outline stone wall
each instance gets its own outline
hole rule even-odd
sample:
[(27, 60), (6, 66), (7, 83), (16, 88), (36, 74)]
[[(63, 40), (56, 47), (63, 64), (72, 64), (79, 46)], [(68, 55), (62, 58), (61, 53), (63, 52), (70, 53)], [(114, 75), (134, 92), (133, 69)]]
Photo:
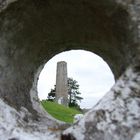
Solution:
[(55, 55), (61, 52), (73, 49), (81, 49), (90, 51), (95, 53), (102, 57), (108, 64), (112, 70), (116, 79), (116, 83), (112, 89), (107, 94), (92, 110), (88, 112), (82, 120), (77, 124), (63, 132), (62, 139), (91, 140), (89, 139), (96, 140), (100, 139), (109, 140), (138, 140), (140, 133), (139, 127), (140, 118), (139, 114), (140, 106), (139, 107), (140, 101), (139, 97), (140, 91), (140, 30), (140, 4), (139, 0), (85, 0), (67, 0), (63, 1), (53, 0), (1, 0), (0, 5), (0, 87), (0, 137), (5, 140), (14, 138), (20, 140), (39, 139), (43, 140), (47, 139), (60, 139), (60, 132), (67, 127), (67, 125), (54, 119), (41, 108), (37, 95), (37, 88), (36, 88), (38, 76), (45, 63)]

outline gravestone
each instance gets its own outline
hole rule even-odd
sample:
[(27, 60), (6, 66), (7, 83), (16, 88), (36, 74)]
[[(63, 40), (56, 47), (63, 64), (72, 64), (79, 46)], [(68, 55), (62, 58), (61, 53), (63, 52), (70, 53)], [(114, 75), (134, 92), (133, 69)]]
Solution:
[(61, 61), (57, 63), (57, 67), (56, 82), (56, 102), (60, 104), (62, 104), (66, 106), (68, 105), (68, 93), (67, 78), (68, 80), (67, 73), (67, 63), (65, 61)]

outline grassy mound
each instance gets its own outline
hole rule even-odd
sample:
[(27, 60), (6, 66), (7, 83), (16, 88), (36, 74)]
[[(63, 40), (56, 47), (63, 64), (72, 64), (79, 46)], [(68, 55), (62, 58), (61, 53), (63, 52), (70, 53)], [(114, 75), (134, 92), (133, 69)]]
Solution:
[(73, 118), (75, 114), (77, 114), (81, 113), (81, 112), (73, 108), (66, 107), (62, 105), (58, 104), (57, 103), (44, 100), (42, 101), (41, 102), (41, 103), (45, 110), (51, 115), (55, 118), (62, 121), (66, 122), (71, 123), (73, 122)]

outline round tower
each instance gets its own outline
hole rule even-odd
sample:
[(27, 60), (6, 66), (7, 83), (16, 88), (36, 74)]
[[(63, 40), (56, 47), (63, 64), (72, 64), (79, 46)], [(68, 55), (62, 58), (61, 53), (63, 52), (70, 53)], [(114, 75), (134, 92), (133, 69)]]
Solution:
[(67, 73), (67, 63), (65, 61), (61, 61), (57, 63), (57, 67), (56, 78), (56, 102), (60, 104), (62, 104), (66, 106), (68, 105), (68, 91), (67, 78), (68, 80)]

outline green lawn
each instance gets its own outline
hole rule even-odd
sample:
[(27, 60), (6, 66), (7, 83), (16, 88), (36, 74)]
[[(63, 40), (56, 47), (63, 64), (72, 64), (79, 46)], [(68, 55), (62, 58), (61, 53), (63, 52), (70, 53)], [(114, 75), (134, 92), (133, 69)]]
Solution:
[(54, 117), (55, 118), (62, 121), (66, 122), (71, 123), (73, 122), (73, 118), (75, 114), (77, 114), (81, 113), (81, 112), (73, 108), (66, 107), (62, 105), (52, 102), (44, 100), (40, 102), (42, 103), (42, 105), (48, 113)]

